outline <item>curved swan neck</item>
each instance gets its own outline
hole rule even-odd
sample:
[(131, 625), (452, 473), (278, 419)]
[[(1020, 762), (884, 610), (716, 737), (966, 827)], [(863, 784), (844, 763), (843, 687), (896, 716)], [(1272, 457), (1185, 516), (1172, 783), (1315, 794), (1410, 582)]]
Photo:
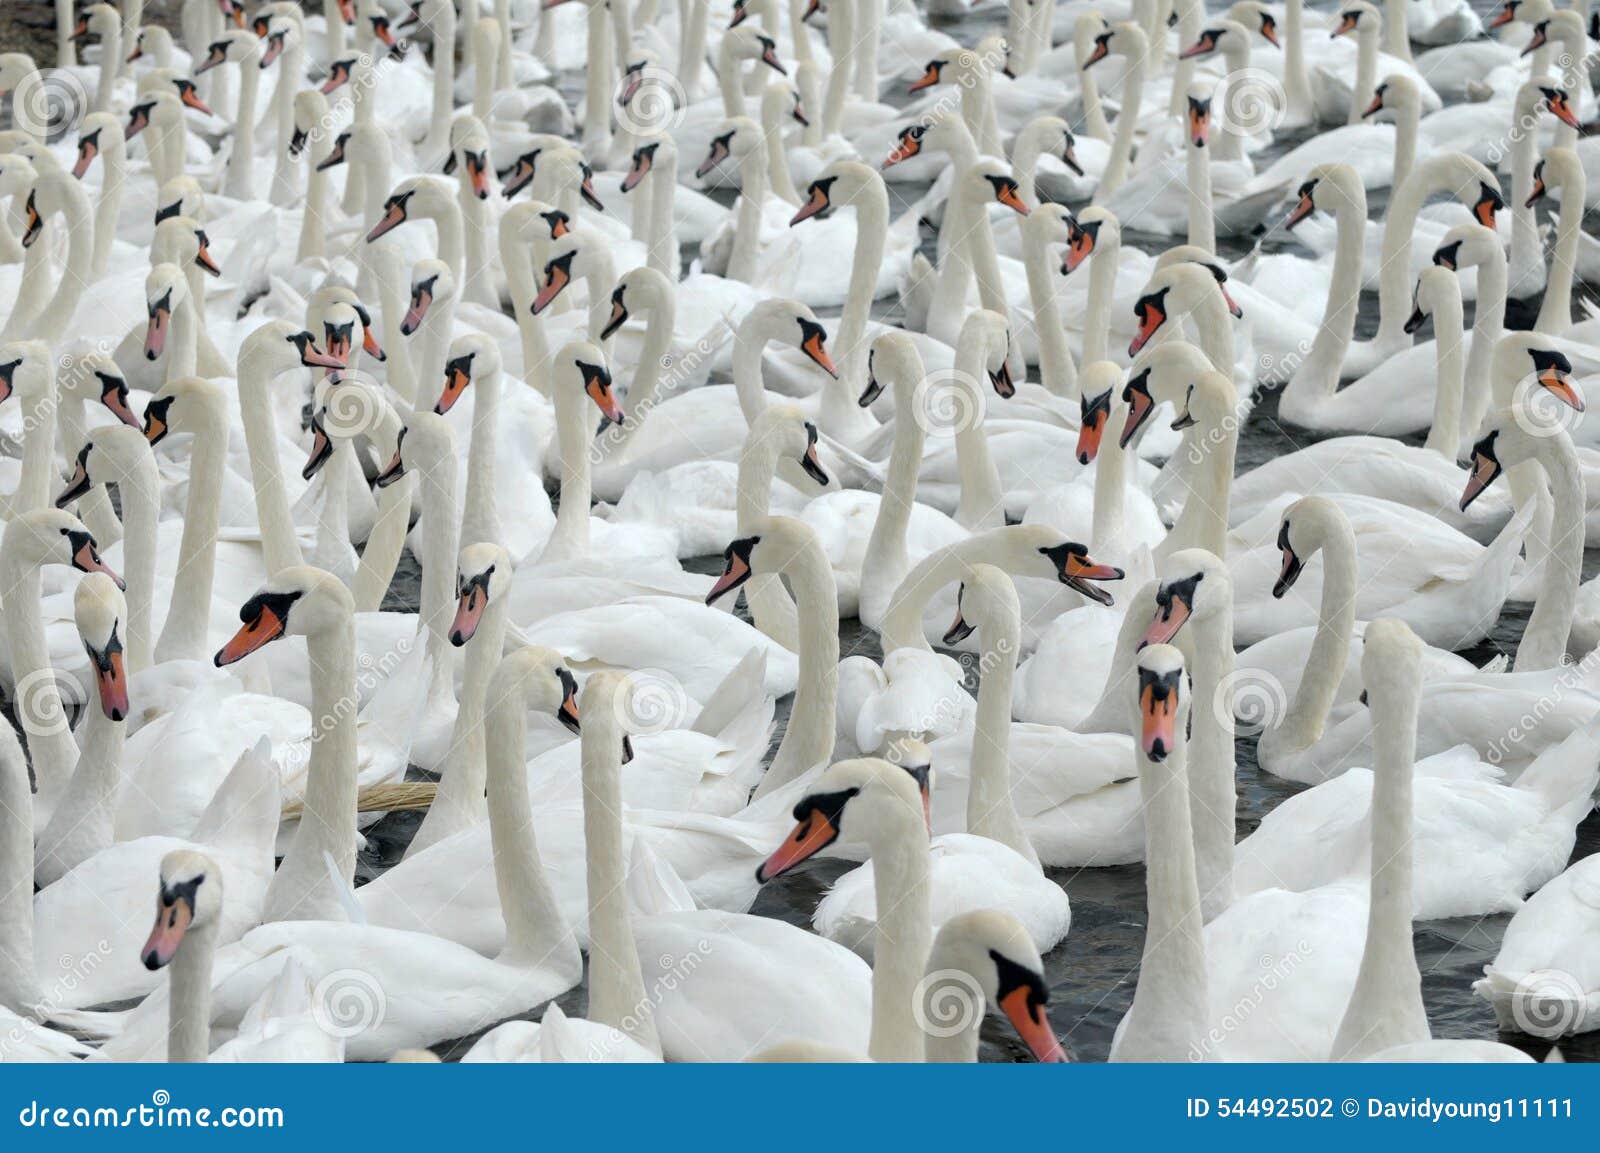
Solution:
[(1574, 164), (1564, 164), (1560, 182), (1561, 202), (1557, 240), (1553, 250), (1543, 298), (1534, 331), (1553, 334), (1565, 332), (1572, 324), (1571, 300), (1582, 221), (1585, 210), (1585, 183), (1581, 168)]
[(1366, 218), (1365, 195), (1363, 190), (1349, 196), (1341, 195), (1335, 207), (1336, 229), (1336, 248), (1326, 305), (1310, 354), (1285, 387), (1283, 399), (1292, 407), (1301, 407), (1333, 395), (1339, 384), (1341, 368), (1353, 338), (1363, 269)]
[(837, 592), (833, 572), (820, 547), (813, 543), (796, 551), (783, 567), (795, 594), (800, 622), (798, 658), (800, 677), (787, 730), (773, 760), (754, 795), (760, 798), (831, 757), (835, 738), (839, 656)]
[(277, 440), (275, 419), (268, 394), (273, 382), (273, 375), (267, 368), (265, 351), (248, 346), (240, 356), (238, 383), (246, 444), (251, 470), (266, 570), (269, 578), (286, 567), (301, 565), (303, 560), (283, 483)]
[(555, 397), (561, 473), (560, 500), (555, 526), (540, 558), (540, 563), (578, 559), (589, 556), (590, 542), (591, 467), (589, 457), (591, 431), (586, 419), (587, 398), (575, 388), (562, 387), (558, 381), (555, 391)]
[(497, 439), (499, 430), (498, 413), (502, 388), (502, 371), (497, 368), (480, 376), (473, 385), (476, 392), (470, 438), (468, 471), (460, 537), (461, 544), (501, 541), (501, 531), (496, 496)]
[(844, 307), (837, 327), (835, 343), (841, 369), (838, 379), (824, 379), (818, 418), (821, 431), (852, 444), (876, 425), (869, 414), (855, 402), (865, 386), (868, 343), (865, 336), (883, 259), (889, 222), (888, 192), (881, 179), (865, 180), (857, 194), (849, 202), (857, 211), (857, 243), (851, 266)]
[(1186, 170), (1188, 186), (1188, 243), (1214, 253), (1216, 246), (1209, 150), (1204, 143), (1197, 144), (1191, 140), (1186, 146)]
[(1566, 656), (1582, 572), (1584, 537), (1584, 491), (1577, 455), (1570, 438), (1564, 433), (1537, 439), (1538, 460), (1547, 477), (1553, 504), (1553, 523), (1538, 596), (1519, 645), (1513, 667), (1516, 672), (1556, 668)]
[(1460, 295), (1456, 292), (1447, 295), (1441, 307), (1436, 307), (1433, 314), (1437, 357), (1437, 382), (1432, 424), (1424, 447), (1454, 461), (1460, 443), (1465, 381), (1465, 353), (1462, 334), (1463, 312)]
[(1358, 577), (1355, 537), (1347, 522), (1342, 519), (1327, 533), (1321, 548), (1324, 572), (1318, 623), (1300, 683), (1288, 713), (1279, 731), (1289, 749), (1303, 749), (1315, 743), (1321, 736), (1346, 666), (1355, 623)]
[[(775, 437), (750, 435), (741, 451), (736, 484), (736, 523), (739, 538), (751, 535), (757, 522), (767, 517), (770, 506), (771, 487), (776, 473), (778, 448)], [(790, 651), (799, 651), (800, 630), (795, 606), (779, 575), (768, 573), (753, 573), (744, 589), (745, 603), (757, 628)]]
[(1079, 394), (1078, 373), (1068, 346), (1056, 299), (1056, 283), (1059, 275), (1053, 264), (1047, 241), (1047, 212), (1041, 207), (1024, 222), (1023, 231), (1029, 242), (1025, 245), (1024, 261), (1037, 338), (1041, 384), (1056, 397), (1067, 400), (1076, 400)]
[(1111, 153), (1092, 201), (1096, 206), (1105, 203), (1127, 179), (1132, 153), (1146, 71), (1145, 52), (1140, 50), (1135, 56), (1129, 57), (1122, 84), (1123, 104), (1118, 113)]
[(1091, 259), (1090, 281), (1083, 337), (1083, 363), (1087, 364), (1108, 359), (1109, 320), (1120, 256), (1120, 228), (1103, 226)]
[(528, 793), (524, 757), (525, 703), (520, 693), (507, 693), (491, 702), (487, 716), (488, 806), (496, 884), (506, 925), (506, 941), (498, 959), (511, 964), (548, 965), (552, 958), (576, 955), (577, 949), (539, 859), (532, 805)]
[[(1191, 763), (1189, 775), (1191, 817), (1198, 883), (1204, 921), (1211, 921), (1232, 905), (1236, 807), (1235, 726), (1230, 707), (1201, 707), (1193, 721), (1189, 752)], [(1234, 670), (1231, 606), (1191, 625), (1193, 699), (1204, 702), (1226, 701)]]
[(217, 534), (220, 517), (220, 497), (224, 476), (228, 430), (226, 414), (219, 410), (207, 410), (203, 429), (196, 429), (191, 448), (190, 482), (176, 575), (166, 622), (154, 649), (157, 662), (179, 659), (200, 660), (205, 654), (215, 568)]

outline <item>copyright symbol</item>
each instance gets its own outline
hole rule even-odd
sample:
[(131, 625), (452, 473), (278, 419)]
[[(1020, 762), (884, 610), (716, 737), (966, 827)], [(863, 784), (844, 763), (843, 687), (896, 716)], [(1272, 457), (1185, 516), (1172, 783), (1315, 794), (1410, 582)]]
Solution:
[(1351, 1118), (1355, 1117), (1359, 1110), (1358, 1102), (1352, 1098), (1345, 1098), (1341, 1104), (1341, 1110), (1344, 1116)]

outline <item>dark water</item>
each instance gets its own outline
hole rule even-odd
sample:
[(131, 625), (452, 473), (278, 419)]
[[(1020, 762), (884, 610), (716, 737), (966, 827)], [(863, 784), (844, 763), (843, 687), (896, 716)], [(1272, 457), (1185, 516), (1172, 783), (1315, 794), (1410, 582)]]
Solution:
[[(1144, 940), (1145, 896), (1142, 865), (1049, 872), (1071, 895), (1074, 922), (1068, 939), (1045, 958), (1051, 993), (1049, 1016), (1074, 1060), (1106, 1060), (1114, 1029), (1131, 1002)], [(1493, 1011), (1469, 989), (1496, 952), (1509, 915), (1417, 923), (1413, 936), (1430, 1021), (1436, 1037), (1498, 1039), (1543, 1057), (1549, 1044), (1518, 1035), (1498, 1035)], [(764, 888), (752, 912), (804, 927), (829, 885), (851, 866), (844, 862), (814, 861)], [(1278, 455), (1329, 435), (1278, 423), (1276, 394), (1262, 394), (1239, 438), (1238, 471), (1242, 473)], [(1239, 836), (1246, 836), (1270, 810), (1300, 788), (1258, 770), (1254, 737), (1237, 741)], [(394, 814), (370, 830), (358, 870), (364, 881), (397, 862), (421, 818), (416, 814)], [(1528, 605), (1507, 607), (1489, 639), (1467, 654), (1479, 665), (1499, 653), (1513, 654), (1527, 621)], [(1020, 1061), (1028, 1057), (1013, 1033), (991, 1016), (984, 1028), (983, 1060)], [(419, 570), (408, 552), (384, 608), (416, 608)], [(841, 653), (880, 657), (876, 635), (853, 620), (841, 622)], [(970, 44), (1004, 21), (993, 9), (942, 28)], [(1268, 252), (1289, 246), (1285, 237), (1219, 237), (1220, 254), (1231, 259), (1245, 255), (1259, 240)], [(1569, 1061), (1600, 1061), (1600, 1032), (1563, 1042), (1562, 1051)], [(1573, 860), (1600, 851), (1600, 814), (1591, 814), (1579, 830)], [(1358, 337), (1375, 333), (1378, 317), (1376, 294), (1363, 294), (1357, 325)], [(922, 187), (890, 184), (891, 204), (901, 212), (923, 193)], [(1514, 301), (1508, 310), (1508, 328), (1529, 328), (1537, 308)], [(1157, 253), (1172, 241), (1126, 231), (1123, 242)], [(1258, 168), (1306, 138), (1284, 133), (1258, 160)], [(586, 997), (580, 987), (559, 1000), (569, 1012), (582, 1012)], [(685, 567), (702, 572), (720, 572), (720, 557), (689, 561)], [(883, 300), (874, 311), (881, 320), (898, 320), (898, 304)], [(1600, 572), (1600, 548), (1586, 553), (1585, 580)], [(1388, 197), (1380, 192), (1370, 196), (1371, 216), (1381, 218)], [(443, 1057), (459, 1056), (471, 1039), (437, 1047)], [(789, 702), (780, 702), (774, 748), (787, 720)], [(1592, 286), (1578, 285), (1579, 297), (1592, 296)], [(925, 254), (933, 258), (931, 234), (925, 236)]]

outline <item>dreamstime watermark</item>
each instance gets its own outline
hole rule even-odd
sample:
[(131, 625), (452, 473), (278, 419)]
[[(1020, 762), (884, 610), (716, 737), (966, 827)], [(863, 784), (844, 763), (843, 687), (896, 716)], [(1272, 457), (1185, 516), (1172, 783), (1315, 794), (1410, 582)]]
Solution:
[(708, 939), (701, 937), (690, 951), (678, 956), (668, 953), (661, 953), (657, 959), (658, 971), (645, 995), (623, 1016), (619, 1031), (593, 1041), (589, 1047), (590, 1061), (603, 1063), (612, 1056), (623, 1040), (638, 1032), (644, 1023), (652, 1019), (658, 1007), (690, 977), (712, 953), (713, 947)]
[(689, 717), (690, 696), (680, 681), (669, 672), (654, 667), (628, 672), (615, 699), (617, 720), (627, 734), (648, 735), (683, 727)]
[(30, 72), (12, 93), (12, 116), (15, 127), (28, 135), (53, 143), (78, 128), (90, 105), (84, 86), (75, 74), (63, 69), (53, 69), (45, 73)]
[(312, 1011), (314, 1021), (321, 1030), (331, 1037), (347, 1040), (379, 1027), (387, 1015), (387, 998), (383, 987), (374, 975), (366, 971), (354, 968), (331, 971), (317, 981), (312, 991)]
[(1539, 969), (1520, 978), (1510, 996), (1510, 1012), (1516, 1027), (1524, 1033), (1548, 1039), (1558, 1038), (1574, 1030), (1585, 1013), (1588, 996), (1583, 984), (1570, 972), (1554, 969)]
[(1287, 96), (1280, 78), (1271, 72), (1254, 68), (1244, 68), (1229, 72), (1218, 83), (1212, 94), (1212, 117), (1222, 131), (1246, 138), (1277, 129), (1282, 124), (1287, 112)]
[(1259, 959), (1260, 975), (1208, 1031), (1205, 1037), (1190, 1046), (1189, 1057), (1190, 1062), (1203, 1062), (1213, 1057), (1218, 1047), (1245, 1025), (1271, 994), (1284, 985), (1313, 953), (1310, 943), (1302, 939), (1295, 943), (1294, 948), (1280, 956), (1262, 954)]
[(939, 969), (927, 973), (913, 989), (912, 1013), (917, 1025), (928, 1036), (944, 1039), (960, 1035), (977, 1026), (983, 1019), (986, 1009), (985, 994), (977, 979), (964, 969)]
[(1237, 668), (1224, 676), (1217, 686), (1213, 700), (1214, 713), (1218, 721), (1224, 723), (1233, 722), (1236, 736), (1246, 737), (1259, 735), (1267, 729), (1276, 727), (1287, 713), (1288, 703), (1286, 691), (1280, 680), (1267, 670), (1253, 667)]
[[(58, 966), (62, 971), (40, 995), (38, 1000), (18, 1015), (20, 1019), (41, 1025), (52, 1018), (61, 1007), (71, 1005), (76, 1000), (74, 996), (87, 980), (111, 958), (113, 950), (109, 939), (100, 939), (89, 952), (79, 955), (63, 954), (58, 959)], [(21, 1024), (13, 1023), (0, 1034), (0, 1063), (19, 1053), (30, 1040), (28, 1032)]]
[(1544, 719), (1552, 713), (1565, 698), (1569, 691), (1584, 692), (1584, 681), (1600, 660), (1600, 649), (1596, 649), (1574, 663), (1566, 664), (1548, 692), (1541, 695), (1508, 729), (1505, 735), (1490, 742), (1483, 751), (1488, 761), (1497, 767), (1536, 730)]

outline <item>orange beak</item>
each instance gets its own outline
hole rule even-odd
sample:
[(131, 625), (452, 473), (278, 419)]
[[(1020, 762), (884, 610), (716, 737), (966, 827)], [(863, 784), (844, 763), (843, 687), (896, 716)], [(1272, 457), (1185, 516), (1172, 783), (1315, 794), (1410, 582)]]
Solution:
[(533, 302), (531, 311), (536, 317), (557, 298), (569, 283), (570, 278), (565, 269), (558, 265), (553, 265), (550, 269), (545, 283)]
[(1298, 224), (1313, 214), (1315, 210), (1315, 205), (1310, 195), (1302, 195), (1298, 203), (1285, 222), (1286, 230), (1292, 231)]
[(763, 884), (789, 871), (837, 839), (839, 832), (829, 819), (814, 808), (796, 826), (790, 835), (763, 863), (757, 870), (757, 880)]
[(1149, 645), (1170, 643), (1189, 618), (1191, 612), (1189, 604), (1175, 595), (1168, 604), (1157, 608), (1149, 625), (1137, 647), (1141, 649)]
[(923, 76), (911, 83), (907, 89), (908, 93), (914, 93), (936, 85), (940, 82), (940, 66), (938, 62), (929, 63)]
[(921, 150), (921, 144), (916, 138), (909, 136), (904, 136), (896, 147), (887, 156), (882, 166), (885, 170), (913, 157), (919, 154)]
[(1080, 427), (1076, 450), (1076, 454), (1080, 464), (1087, 466), (1093, 462), (1097, 456), (1107, 420), (1104, 410), (1098, 410), (1083, 422)]
[(488, 603), (488, 598), (481, 584), (474, 581), (460, 597), (457, 610), (449, 635), (452, 644), (458, 647), (470, 641), (476, 632)]
[(126, 590), (125, 581), (117, 573), (104, 563), (96, 550), (92, 541), (85, 539), (73, 557), (72, 566), (82, 572), (100, 572), (110, 577), (120, 590)]
[(192, 87), (184, 87), (180, 93), (181, 103), (206, 115), (215, 115), (211, 109), (200, 99)]
[(807, 203), (800, 208), (790, 220), (790, 227), (815, 216), (830, 207), (830, 200), (822, 189), (813, 184)]
[(484, 200), (489, 197), (490, 191), (487, 171), (481, 161), (474, 155), (469, 155), (466, 159), (466, 168), (468, 173), (470, 185), (478, 199)]
[(270, 608), (263, 606), (256, 618), (242, 626), (236, 633), (215, 655), (214, 662), (217, 667), (223, 667), (235, 663), (285, 634), (284, 621)]
[(1153, 761), (1163, 761), (1175, 746), (1175, 725), (1178, 703), (1177, 691), (1169, 689), (1164, 696), (1157, 697), (1155, 685), (1147, 684), (1141, 687), (1140, 701), (1141, 709), (1141, 745), (1147, 757)]
[(839, 374), (826, 349), (821, 333), (816, 333), (806, 339), (802, 346), (804, 353), (834, 379), (838, 379)]
[(170, 307), (161, 306), (151, 313), (148, 320), (145, 347), (146, 360), (154, 361), (162, 355), (170, 320)]
[(1384, 95), (1380, 93), (1374, 95), (1373, 99), (1363, 111), (1361, 115), (1363, 119), (1372, 116), (1384, 108)]
[(1541, 373), (1537, 378), (1538, 384), (1547, 390), (1575, 411), (1580, 413), (1585, 411), (1585, 402), (1569, 377), (1559, 370), (1552, 367)]
[(719, 577), (707, 595), (706, 602), (709, 606), (728, 591), (743, 583), (752, 574), (749, 565), (735, 553), (729, 560), (726, 569)]
[(1578, 130), (1581, 126), (1565, 94), (1559, 91), (1555, 91), (1551, 94), (1547, 94), (1545, 106), (1565, 124)]
[(1473, 467), (1459, 503), (1460, 510), (1465, 511), (1492, 482), (1499, 475), (1500, 467), (1497, 461), (1482, 453), (1475, 452), (1473, 456)]
[(180, 899), (169, 906), (162, 903), (158, 897), (158, 906), (154, 926), (140, 953), (143, 963), (147, 969), (154, 971), (171, 963), (192, 920), (192, 911), (187, 901)]
[(616, 400), (609, 382), (597, 377), (592, 377), (585, 383), (585, 390), (604, 416), (613, 423), (620, 425), (625, 422), (625, 415)]
[(464, 393), (471, 382), (471, 376), (458, 366), (449, 366), (446, 371), (444, 387), (434, 409), (436, 414), (443, 415), (449, 412)]
[(129, 697), (122, 652), (119, 648), (106, 654), (103, 663), (98, 660), (91, 660), (95, 667), (96, 684), (104, 715), (112, 721), (123, 721), (129, 714)]
[(1042, 1063), (1065, 1063), (1067, 1058), (1041, 1006), (1032, 997), (1028, 987), (1018, 987), (1006, 995), (999, 1003), (1002, 1011), (1037, 1060)]
[(366, 238), (369, 243), (381, 237), (394, 228), (405, 222), (407, 218), (404, 208), (398, 204), (391, 204), (381, 219), (368, 233)]
[(92, 140), (80, 141), (78, 158), (73, 169), (74, 177), (81, 180), (98, 154), (98, 147), (96, 142)]
[(1070, 274), (1094, 252), (1095, 239), (1086, 229), (1076, 228), (1072, 232), (1063, 261), (1062, 269), (1063, 275)]
[(1136, 356), (1164, 322), (1166, 318), (1165, 313), (1153, 305), (1147, 305), (1141, 312), (1141, 321), (1139, 329), (1129, 346), (1129, 357)]
[(999, 185), (996, 191), (996, 198), (998, 202), (1010, 208), (1020, 215), (1025, 217), (1029, 215), (1031, 209), (1020, 199), (1017, 188), (1014, 183), (1007, 182)]

